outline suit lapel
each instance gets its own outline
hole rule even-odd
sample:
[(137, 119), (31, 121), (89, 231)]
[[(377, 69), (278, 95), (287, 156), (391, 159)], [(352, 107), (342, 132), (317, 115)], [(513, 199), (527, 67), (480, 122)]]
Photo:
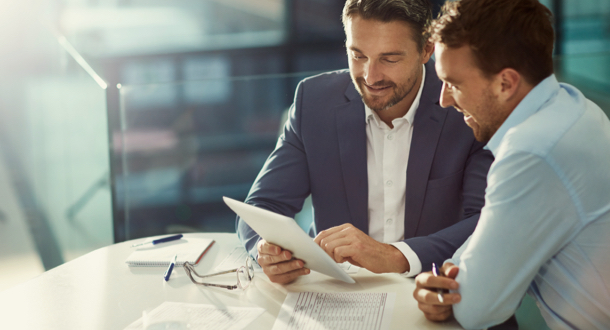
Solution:
[(416, 113), (413, 125), (413, 132), (407, 170), (407, 179), (405, 209), (405, 239), (416, 236), (416, 234), (421, 214), (429, 176), (436, 149), (447, 114), (447, 110), (442, 108), (438, 103), (440, 92), (441, 84), (436, 75), (432, 60), (426, 66), (426, 78), (419, 106)]
[(359, 229), (368, 234), (368, 181), (367, 166), (366, 143), (366, 131), (364, 106), (351, 81), (345, 94), (349, 102), (335, 108), (338, 139), (339, 145), (341, 164), (346, 195), (351, 217), (350, 222)]

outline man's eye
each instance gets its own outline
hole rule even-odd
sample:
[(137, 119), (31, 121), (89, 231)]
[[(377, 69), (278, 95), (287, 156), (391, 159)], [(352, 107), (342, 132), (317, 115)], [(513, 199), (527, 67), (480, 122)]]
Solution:
[(392, 60), (386, 59), (385, 61), (388, 63), (396, 63), (399, 61), (397, 60)]

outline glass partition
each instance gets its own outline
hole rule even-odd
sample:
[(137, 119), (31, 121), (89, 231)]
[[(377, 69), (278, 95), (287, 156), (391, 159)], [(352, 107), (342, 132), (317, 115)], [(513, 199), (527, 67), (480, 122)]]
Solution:
[(283, 122), (282, 118), (292, 102), (295, 89), (299, 80), (313, 73), (240, 77), (192, 81), (164, 84), (122, 85), (120, 91), (121, 130), (113, 136), (114, 151), (120, 154), (121, 164), (114, 174), (117, 198), (114, 226), (120, 240), (167, 233), (196, 231), (219, 232), (235, 232), (235, 214), (222, 202), (222, 195), (244, 200), (254, 180), (276, 143)]
[(581, 54), (558, 56), (555, 59), (555, 67), (557, 76), (559, 81), (568, 83), (573, 85), (581, 90), (585, 96), (597, 104), (610, 116), (610, 52), (605, 52), (601, 53)]
[[(34, 257), (47, 270), (103, 246), (112, 244), (112, 216), (106, 111), (106, 87), (104, 82), (70, 46), (65, 40), (45, 31), (38, 39), (43, 60), (31, 64), (35, 68), (12, 81), (13, 93), (2, 92), (3, 106), (11, 111), (4, 114), (2, 124), (0, 161), (4, 162), (8, 171), (6, 184), (14, 195), (15, 207), (5, 200), (4, 207), (10, 226), (2, 228), (11, 234), (3, 239), (7, 247), (2, 249), (6, 253), (24, 254), (21, 260), (30, 260), (26, 247), (34, 250)], [(21, 264), (16, 270), (26, 266)]]
[(98, 248), (112, 243), (112, 213), (108, 148), (108, 134), (106, 96), (106, 84), (95, 72), (72, 48), (63, 37), (59, 37), (57, 42), (60, 47), (57, 72), (45, 79), (39, 79), (30, 86), (30, 100), (28, 116), (31, 127), (31, 158), (26, 164), (40, 207), (44, 209), (51, 226), (51, 233), (55, 234), (64, 260), (69, 260)]

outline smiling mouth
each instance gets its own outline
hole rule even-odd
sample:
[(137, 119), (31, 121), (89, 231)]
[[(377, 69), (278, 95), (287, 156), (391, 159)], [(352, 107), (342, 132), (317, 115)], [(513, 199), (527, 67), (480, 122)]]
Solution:
[(477, 121), (472, 117), (472, 115), (460, 108), (454, 105), (454, 107), (458, 112), (462, 113), (464, 117), (464, 121), (468, 124), (472, 123)]
[(369, 89), (375, 91), (379, 91), (387, 89), (393, 87), (391, 86), (372, 86), (365, 83), (362, 83)]

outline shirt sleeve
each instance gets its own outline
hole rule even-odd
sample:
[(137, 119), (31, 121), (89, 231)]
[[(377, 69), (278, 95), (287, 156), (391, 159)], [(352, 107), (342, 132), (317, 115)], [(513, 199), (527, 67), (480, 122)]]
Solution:
[(465, 246), (462, 253), (456, 253), (453, 259), (459, 266), (459, 272), (456, 279), (460, 286), (458, 291), (462, 297), (461, 302), (453, 306), (454, 316), (465, 329), (476, 329), (485, 328), (503, 322), (513, 314), (542, 265), (549, 261), (569, 240), (578, 230), (581, 222), (569, 189), (562, 179), (562, 174), (555, 164), (538, 156), (523, 152), (518, 152), (504, 156), (491, 166), (485, 202), (477, 228)]
[(400, 274), (407, 277), (414, 277), (419, 274), (422, 270), (422, 265), (420, 260), (416, 253), (409, 247), (409, 245), (403, 242), (398, 242), (394, 243), (389, 243), (398, 249), (405, 257), (409, 263), (411, 269), (407, 272)]
[(447, 263), (451, 263), (455, 265), (459, 265), (461, 253), (462, 254), (466, 248), (472, 237), (472, 235), (468, 237), (468, 238), (462, 245), (462, 246), (458, 248), (451, 259), (449, 259), (445, 260), (443, 264)]

